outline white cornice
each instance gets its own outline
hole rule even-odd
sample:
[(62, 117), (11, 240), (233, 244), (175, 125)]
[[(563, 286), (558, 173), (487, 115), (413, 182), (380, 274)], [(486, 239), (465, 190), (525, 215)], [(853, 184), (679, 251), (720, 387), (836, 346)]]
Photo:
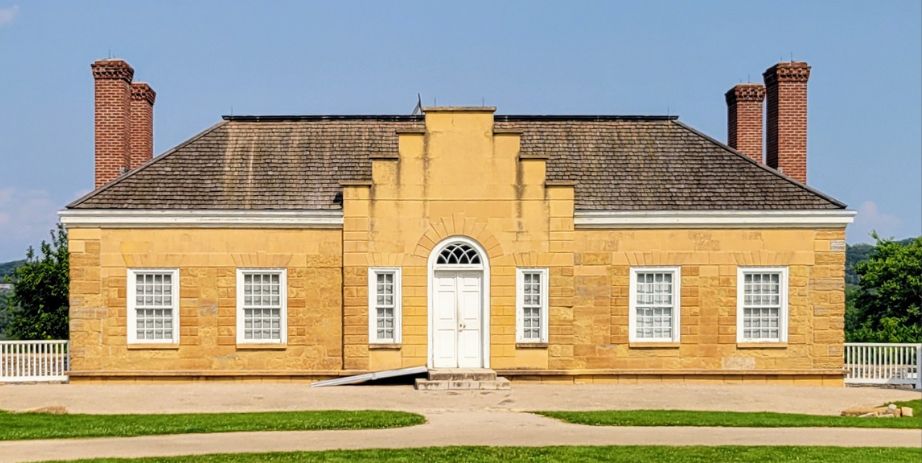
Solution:
[[(181, 227), (204, 228), (240, 227), (265, 228), (342, 228), (343, 216), (341, 211), (317, 210), (301, 211), (139, 210), (112, 210), (66, 209), (58, 212), (61, 222), (69, 228), (105, 227), (110, 228), (158, 228)], [(574, 215), (574, 228), (816, 228), (843, 227), (852, 222), (856, 213), (848, 210), (809, 210), (805, 211), (576, 211)]]
[(766, 211), (576, 211), (574, 215), (574, 228), (751, 228), (836, 228), (845, 226), (853, 221), (856, 213), (848, 210), (822, 210), (776, 211)]
[(177, 227), (194, 228), (341, 228), (343, 223), (342, 211), (335, 210), (271, 211), (213, 210), (111, 210), (89, 209), (67, 209), (58, 212), (62, 224), (69, 228), (173, 228)]

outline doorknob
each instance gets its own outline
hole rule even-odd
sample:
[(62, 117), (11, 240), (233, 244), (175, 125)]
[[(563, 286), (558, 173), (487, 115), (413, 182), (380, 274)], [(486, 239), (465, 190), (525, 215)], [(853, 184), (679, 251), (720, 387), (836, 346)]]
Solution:
[(464, 323), (460, 323), (459, 326), (460, 329), (464, 329), (465, 328), (465, 324)]

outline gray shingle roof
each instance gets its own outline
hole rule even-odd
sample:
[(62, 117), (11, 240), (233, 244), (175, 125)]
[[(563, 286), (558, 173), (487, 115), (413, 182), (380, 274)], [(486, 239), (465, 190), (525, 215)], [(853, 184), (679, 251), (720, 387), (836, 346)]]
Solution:
[[(397, 131), (423, 129), (422, 118), (402, 116), (318, 116), (314, 117), (232, 117), (117, 180), (72, 203), (68, 208), (85, 209), (268, 209), (282, 210), (339, 209), (341, 182), (371, 179), (370, 157), (397, 154)], [(569, 116), (496, 116), (496, 128), (522, 131), (522, 154), (548, 156), (548, 180), (576, 180), (576, 208), (580, 210), (770, 210), (842, 209), (846, 206), (756, 163), (669, 117)]]

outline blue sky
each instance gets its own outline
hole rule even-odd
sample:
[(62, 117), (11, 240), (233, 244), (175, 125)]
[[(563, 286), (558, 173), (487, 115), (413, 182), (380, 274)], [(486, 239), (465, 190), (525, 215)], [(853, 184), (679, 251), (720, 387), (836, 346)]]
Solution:
[(218, 121), (221, 114), (362, 113), (410, 113), (419, 91), (425, 103), (497, 105), (499, 113), (677, 114), (689, 124), (721, 140), (726, 140), (726, 109), (722, 93), (738, 81), (761, 81), (761, 71), (781, 59), (807, 60), (812, 66), (809, 108), (809, 184), (848, 203), (860, 216), (848, 232), (849, 242), (868, 241), (869, 230), (900, 238), (920, 234), (922, 209), (922, 5), (918, 0), (850, 2), (777, 1), (526, 2), (522, 1), (404, 2), (60, 2), (0, 0), (0, 261), (21, 257), (27, 246), (42, 240), (56, 221), (55, 211), (92, 188), (92, 60), (109, 56), (123, 57), (136, 68), (136, 80), (149, 81), (158, 93), (155, 111), (155, 153), (160, 153)]

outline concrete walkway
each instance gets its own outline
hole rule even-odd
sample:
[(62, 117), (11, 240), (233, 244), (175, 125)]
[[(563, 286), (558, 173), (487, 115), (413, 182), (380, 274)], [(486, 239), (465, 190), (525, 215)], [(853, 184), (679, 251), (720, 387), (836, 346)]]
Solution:
[(270, 383), (206, 383), (93, 385), (46, 385), (0, 386), (0, 409), (24, 411), (44, 407), (64, 407), (69, 413), (160, 413), (332, 409), (393, 409), (423, 413), (429, 422), (417, 427), (376, 430), (222, 433), (110, 438), (16, 441), (0, 442), (0, 462), (103, 457), (135, 457), (250, 452), (375, 448), (399, 448), (456, 445), (791, 445), (890, 446), (922, 448), (922, 430), (828, 428), (597, 427), (569, 424), (521, 411), (538, 410), (662, 409), (768, 411), (835, 415), (847, 407), (921, 398), (922, 394), (903, 390), (864, 388), (823, 388), (771, 386), (609, 385), (568, 385), (564, 386), (515, 384), (512, 391), (484, 392), (419, 392), (404, 386), (363, 386), (312, 389), (300, 384)]
[(284, 451), (374, 448), (404, 448), (457, 445), (537, 446), (558, 445), (800, 445), (922, 447), (922, 430), (857, 429), (852, 428), (733, 428), (669, 427), (652, 428), (636, 427), (598, 427), (568, 424), (531, 414), (502, 411), (446, 411), (427, 413), (428, 424), (406, 428), (378, 430), (278, 432), (258, 432), (153, 436), (140, 437), (0, 442), (0, 461), (32, 461), (104, 457), (129, 457)]
[(26, 411), (42, 407), (64, 407), (68, 412), (101, 414), (128, 413), (234, 412), (253, 411), (339, 409), (385, 409), (423, 412), (445, 410), (498, 410), (521, 411), (546, 410), (653, 409), (759, 411), (837, 415), (844, 409), (855, 406), (876, 406), (887, 402), (922, 398), (922, 393), (895, 389), (735, 385), (634, 384), (616, 385), (551, 385), (514, 383), (511, 391), (416, 391), (409, 386), (353, 386), (314, 388), (294, 383), (239, 383), (187, 382), (171, 384), (48, 384), (0, 386), (0, 410)]

